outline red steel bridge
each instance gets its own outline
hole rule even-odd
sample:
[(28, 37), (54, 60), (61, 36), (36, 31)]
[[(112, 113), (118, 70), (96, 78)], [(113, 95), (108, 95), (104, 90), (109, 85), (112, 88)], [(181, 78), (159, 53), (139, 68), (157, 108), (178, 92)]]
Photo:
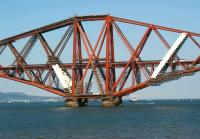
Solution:
[[(92, 16), (78, 16), (45, 26), (11, 37), (4, 39), (0, 41), (0, 77), (40, 88), (55, 94), (65, 97), (68, 106), (83, 106), (87, 104), (88, 99), (102, 99), (102, 106), (116, 106), (122, 104), (122, 97), (129, 94), (150, 86), (158, 86), (163, 83), (178, 79), (184, 76), (189, 76), (193, 75), (200, 70), (199, 66), (200, 62), (199, 48), (200, 34), (178, 29), (171, 28), (112, 16), (108, 15), (96, 15)], [(195, 53), (187, 51), (184, 54), (180, 52), (185, 46), (188, 50), (195, 49)], [(61, 37), (48, 37), (48, 34), (52, 34), (57, 31), (56, 35)], [(154, 53), (153, 58), (148, 58), (148, 53)], [(155, 43), (149, 43), (154, 39), (158, 41)], [(143, 55), (146, 51), (147, 57), (143, 59)], [(192, 59), (187, 59), (186, 56), (192, 56)], [(159, 51), (161, 47), (165, 52)], [(155, 54), (161, 54), (160, 58)], [(11, 60), (5, 56), (9, 55)], [(149, 47), (148, 50), (144, 48)]]

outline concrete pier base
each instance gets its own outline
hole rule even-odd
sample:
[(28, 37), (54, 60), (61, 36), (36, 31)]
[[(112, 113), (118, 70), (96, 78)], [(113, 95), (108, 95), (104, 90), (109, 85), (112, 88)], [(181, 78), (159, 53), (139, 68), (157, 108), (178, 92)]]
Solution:
[(102, 107), (110, 107), (119, 106), (123, 104), (122, 102), (122, 98), (121, 97), (117, 97), (115, 98), (106, 98), (102, 99), (101, 104)]
[(66, 106), (69, 107), (74, 107), (87, 106), (88, 102), (88, 100), (86, 99), (67, 99), (66, 102)]

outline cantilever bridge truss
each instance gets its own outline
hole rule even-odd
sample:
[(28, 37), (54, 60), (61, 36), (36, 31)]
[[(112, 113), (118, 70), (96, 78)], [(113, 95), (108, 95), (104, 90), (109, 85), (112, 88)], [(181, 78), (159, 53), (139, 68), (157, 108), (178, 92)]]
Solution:
[[(157, 85), (186, 76), (192, 75), (199, 71), (200, 57), (199, 53), (200, 43), (200, 34), (182, 30), (141, 22), (115, 17), (108, 15), (99, 15), (95, 16), (88, 16), (74, 17), (20, 34), (0, 41), (0, 77), (40, 88), (58, 95), (69, 98), (90, 98), (121, 97), (147, 87)], [(72, 83), (70, 90), (65, 90), (60, 83), (58, 77), (51, 66), (57, 64), (66, 72), (71, 79)], [(193, 49), (195, 53), (187, 51), (184, 54), (180, 52), (184, 47), (188, 50)], [(58, 30), (55, 37), (48, 37), (48, 34), (52, 34)], [(182, 40), (177, 40), (181, 34), (185, 35)], [(148, 58), (148, 53), (154, 53), (153, 57)], [(172, 46), (176, 40), (180, 43), (176, 46)], [(3, 57), (9, 54), (11, 60)], [(155, 43), (149, 43), (154, 39), (158, 41)], [(170, 53), (164, 61), (163, 60), (167, 53)], [(191, 59), (187, 59), (188, 55), (194, 57)], [(155, 54), (161, 54), (160, 58)], [(172, 51), (172, 47), (177, 47)], [(147, 57), (142, 56), (146, 53)], [(164, 50), (162, 53), (160, 47)], [(160, 70), (156, 69), (160, 66)], [(156, 73), (156, 76), (151, 76)]]

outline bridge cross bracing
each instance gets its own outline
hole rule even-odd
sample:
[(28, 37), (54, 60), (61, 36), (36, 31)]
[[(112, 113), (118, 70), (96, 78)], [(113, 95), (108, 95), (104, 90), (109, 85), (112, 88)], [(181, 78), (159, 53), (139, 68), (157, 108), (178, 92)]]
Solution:
[[(71, 100), (77, 99), (84, 102), (88, 99), (93, 99), (112, 100), (117, 102), (124, 96), (150, 86), (157, 86), (169, 81), (175, 80), (185, 76), (191, 76), (200, 70), (199, 64), (200, 64), (199, 48), (200, 34), (188, 31), (166, 27), (127, 19), (106, 15), (96, 15), (94, 16), (77, 16), (55, 23), (4, 39), (0, 41), (0, 77), (34, 86), (64, 97)], [(43, 51), (41, 62), (34, 62), (37, 57), (36, 55), (40, 53), (37, 49)], [(9, 52), (13, 60), (6, 63), (3, 56)], [(60, 38), (52, 37), (49, 40), (47, 35), (57, 31), (59, 32), (54, 36), (61, 36)], [(147, 58), (143, 55), (155, 52), (153, 59)], [(160, 52), (159, 46), (165, 49), (161, 58), (157, 56)], [(151, 43), (152, 39), (157, 39), (157, 43)], [(186, 47), (188, 51), (183, 54), (181, 53)], [(195, 53), (189, 51), (194, 49)], [(25, 44), (17, 43), (21, 41)], [(193, 58), (187, 59), (188, 56)], [(54, 42), (52, 45), (52, 38)]]

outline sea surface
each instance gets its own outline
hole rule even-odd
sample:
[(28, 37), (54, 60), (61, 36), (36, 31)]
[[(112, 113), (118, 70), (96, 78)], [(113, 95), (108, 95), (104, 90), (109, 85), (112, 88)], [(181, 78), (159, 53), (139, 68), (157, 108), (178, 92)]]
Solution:
[(200, 100), (152, 100), (150, 101), (141, 101), (133, 102), (125, 101), (123, 106), (110, 108), (103, 108), (98, 105), (98, 102), (90, 102), (88, 107), (73, 108), (65, 107), (63, 102), (41, 103), (10, 103), (12, 104), (4, 103), (0, 103), (0, 139), (72, 139), (122, 139), (163, 139), (200, 139)]

